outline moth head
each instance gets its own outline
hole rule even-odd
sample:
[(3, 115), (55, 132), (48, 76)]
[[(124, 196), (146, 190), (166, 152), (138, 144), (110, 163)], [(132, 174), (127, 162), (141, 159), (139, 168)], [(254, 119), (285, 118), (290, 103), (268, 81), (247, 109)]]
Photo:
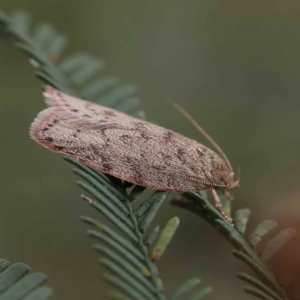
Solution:
[(229, 184), (227, 188), (227, 190), (234, 189), (240, 186), (241, 180), (241, 171), (239, 166), (238, 169), (238, 177), (236, 181), (234, 179), (234, 174), (235, 176), (234, 172), (231, 172), (230, 174), (231, 178), (231, 182)]
[(227, 191), (236, 188), (240, 186), (241, 178), (241, 172), (239, 167), (238, 170), (238, 179), (235, 181), (234, 177), (235, 173), (233, 172), (224, 172), (221, 177), (221, 179), (218, 183), (218, 184), (215, 188), (224, 192), (225, 194), (226, 192)]

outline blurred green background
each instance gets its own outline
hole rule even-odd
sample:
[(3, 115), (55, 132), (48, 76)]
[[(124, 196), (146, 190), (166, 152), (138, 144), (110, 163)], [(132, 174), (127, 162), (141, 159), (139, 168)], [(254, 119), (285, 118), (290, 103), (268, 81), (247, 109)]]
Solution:
[[(210, 0), (186, 1), (123, 1), (75, 0), (71, 1), (45, 0), (1, 0), (1, 10), (9, 13), (17, 9), (27, 10), (33, 17), (34, 22), (49, 21), (70, 38), (69, 51), (85, 50), (104, 59), (108, 63), (104, 73), (116, 76), (124, 83), (135, 83), (140, 89), (140, 94), (148, 119), (210, 146), (189, 122), (163, 99), (169, 97), (182, 104), (215, 139), (227, 154), (235, 168), (242, 166), (242, 186), (235, 192), (234, 209), (248, 207), (253, 210), (247, 234), (261, 221), (272, 218), (280, 223), (278, 231), (289, 225), (300, 231), (300, 135), (300, 34), (299, 29), (300, 1), (216, 1)], [(79, 198), (81, 192), (75, 185), (76, 178), (71, 172), (71, 166), (56, 155), (34, 143), (28, 136), (28, 128), (37, 113), (45, 107), (40, 91), (41, 83), (32, 75), (33, 71), (25, 56), (21, 54), (6, 40), (0, 38), (0, 160), (1, 172), (0, 255), (12, 262), (21, 261), (49, 275), (49, 285), (55, 289), (55, 299), (105, 299), (109, 288), (101, 279), (104, 271), (96, 263), (97, 255), (90, 250), (91, 241), (85, 234), (86, 227), (77, 218), (82, 215), (99, 216)], [(163, 225), (171, 216), (178, 215), (181, 220), (181, 225), (171, 245), (158, 264), (168, 293), (173, 292), (180, 283), (193, 276), (200, 276), (205, 284), (214, 286), (214, 294), (208, 299), (253, 299), (242, 292), (243, 285), (234, 275), (244, 267), (231, 256), (231, 247), (227, 241), (197, 217), (173, 207), (166, 201), (155, 222)], [(269, 264), (280, 280), (288, 278), (300, 283), (300, 238), (295, 238), (282, 253), (275, 256)]]

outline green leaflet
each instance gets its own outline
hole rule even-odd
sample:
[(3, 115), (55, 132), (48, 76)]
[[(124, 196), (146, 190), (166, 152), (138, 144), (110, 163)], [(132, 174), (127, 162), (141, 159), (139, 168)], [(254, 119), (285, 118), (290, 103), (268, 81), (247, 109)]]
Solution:
[(143, 201), (143, 202), (136, 210), (135, 214), (137, 217), (141, 217), (146, 213), (148, 213), (149, 214), (151, 210), (156, 209), (158, 209), (161, 204), (164, 200), (168, 194), (168, 192), (161, 191), (157, 191), (153, 193), (153, 194)]
[[(119, 218), (113, 214), (102, 205), (83, 195), (82, 194), (82, 198), (85, 200), (92, 206), (102, 214), (113, 224), (122, 232), (126, 235), (133, 241), (137, 241), (137, 239), (135, 235), (133, 234), (131, 229), (133, 228), (131, 224), (130, 226), (129, 220), (125, 223), (119, 220)], [(128, 226), (123, 226), (126, 225)]]
[(36, 72), (35, 73), (36, 77), (41, 80), (50, 85), (60, 90), (67, 90), (68, 88), (62, 85), (62, 84), (52, 77), (44, 73), (38, 71)]
[[(120, 235), (113, 230), (109, 228), (109, 227), (89, 217), (85, 217), (81, 217), (81, 220), (93, 226), (97, 229), (99, 230), (107, 237), (118, 244), (119, 244), (121, 250), (127, 250), (127, 251), (141, 260), (143, 260), (143, 256), (142, 255), (133, 245)], [(125, 253), (120, 253), (123, 254)]]
[(10, 265), (9, 261), (8, 261), (4, 259), (0, 259), (0, 272), (2, 272), (10, 266)]
[(262, 265), (260, 265), (250, 257), (243, 253), (239, 251), (233, 250), (232, 253), (233, 255), (241, 260), (251, 268), (256, 274), (271, 290), (276, 291), (278, 290), (278, 288), (275, 281), (274, 282), (273, 278), (269, 277)]
[(27, 38), (29, 33), (29, 27), (31, 22), (31, 18), (29, 14), (25, 12), (21, 11), (16, 11), (12, 13), (11, 18), (13, 21), (11, 24), (11, 25), (16, 33), (17, 32), (22, 36), (25, 38)]
[(59, 57), (63, 52), (68, 43), (68, 38), (63, 34), (59, 34), (57, 35), (56, 35), (49, 46), (49, 56), (52, 61), (57, 61)]
[(78, 52), (75, 54), (73, 54), (59, 63), (59, 68), (65, 73), (69, 74), (73, 74), (78, 71), (83, 67), (88, 67), (92, 64), (94, 63), (97, 67), (103, 69), (104, 67), (104, 62), (101, 60), (85, 52)]
[(128, 84), (127, 85), (123, 85), (119, 87), (117, 87), (113, 90), (110, 92), (106, 93), (106, 95), (99, 97), (96, 102), (100, 104), (101, 105), (111, 107), (115, 107), (120, 104), (123, 100), (129, 97), (131, 98), (138, 90), (136, 86)]
[(243, 208), (245, 209), (240, 209), (236, 211), (234, 219), (234, 222), (236, 230), (241, 234), (244, 234), (249, 218), (250, 214), (250, 210), (247, 208)]
[(52, 42), (55, 38), (56, 34), (54, 27), (51, 24), (44, 22), (42, 23), (41, 23), (36, 26), (32, 37), (33, 41), (37, 47), (44, 51), (47, 51)]
[(277, 222), (270, 220), (265, 220), (256, 227), (254, 231), (250, 234), (248, 241), (249, 243), (252, 247), (256, 247), (263, 237), (273, 229), (277, 226)]
[(197, 286), (200, 284), (201, 280), (198, 278), (192, 278), (181, 286), (175, 293), (171, 298), (171, 300), (174, 300), (185, 299), (181, 297), (183, 297), (190, 292)]
[(84, 98), (90, 100), (94, 99), (104, 93), (115, 87), (120, 84), (120, 82), (117, 78), (109, 76), (110, 77), (101, 77), (96, 79), (91, 83), (86, 86), (82, 91), (82, 94)]
[(145, 240), (145, 244), (150, 247), (152, 246), (152, 245), (156, 240), (159, 234), (160, 230), (160, 228), (158, 224), (157, 226), (153, 228), (146, 238)]
[(283, 230), (279, 233), (272, 239), (268, 242), (261, 256), (261, 260), (265, 261), (269, 260), (273, 255), (273, 254), (277, 252), (283, 247), (296, 235), (296, 231), (292, 228), (288, 228)]
[(1, 293), (11, 286), (17, 282), (23, 277), (30, 271), (30, 269), (27, 265), (20, 263), (16, 264), (15, 264), (9, 267), (0, 274), (0, 293)]
[(110, 299), (115, 300), (132, 300), (123, 294), (115, 292), (111, 292), (110, 295)]
[[(82, 182), (78, 182), (77, 184), (82, 188), (89, 193), (95, 198), (96, 198), (97, 202), (93, 201), (89, 204), (92, 204), (96, 209), (100, 211), (108, 217), (109, 214), (109, 219), (113, 222), (115, 222), (111, 219), (116, 218), (123, 222), (128, 228), (132, 229), (133, 228), (133, 224), (131, 222), (122, 211), (117, 208), (112, 202), (107, 201), (107, 200), (103, 195), (99, 193), (93, 188), (89, 186), (89, 185)], [(90, 201), (87, 197), (83, 195), (82, 198), (88, 202), (90, 202)]]
[(33, 291), (24, 298), (22, 299), (25, 300), (45, 300), (49, 298), (53, 293), (52, 289), (48, 287), (44, 286), (39, 288), (38, 288)]
[(71, 80), (77, 85), (82, 85), (89, 81), (92, 77), (93, 77), (101, 70), (103, 70), (104, 66), (103, 62), (101, 60), (95, 59), (97, 60), (92, 60), (87, 63), (82, 67), (84, 68), (79, 68), (79, 70), (71, 76)]
[(121, 280), (125, 282), (139, 293), (145, 298), (149, 300), (155, 300), (155, 298), (153, 294), (138, 281), (132, 275), (127, 272), (124, 271), (121, 267), (110, 260), (105, 258), (101, 258), (99, 261), (101, 265), (107, 269), (111, 272), (117, 275)]
[(115, 106), (115, 109), (124, 113), (130, 114), (131, 113), (138, 109), (139, 105), (140, 102), (138, 98), (134, 97), (133, 97), (126, 99), (126, 102), (123, 102), (118, 105)]
[(261, 291), (255, 288), (251, 287), (246, 287), (244, 288), (245, 292), (257, 297), (257, 298), (265, 300), (270, 300), (274, 299), (270, 297)]
[(23, 297), (40, 285), (46, 281), (47, 277), (45, 274), (39, 273), (34, 273), (27, 276), (26, 276), (19, 281), (12, 287), (7, 290), (0, 296), (0, 300), (15, 300), (19, 299)]
[(254, 287), (272, 298), (272, 299), (277, 300), (282, 300), (282, 298), (277, 295), (268, 287), (260, 281), (249, 275), (244, 273), (238, 273), (238, 277), (243, 280), (249, 283), (254, 286)]
[(52, 294), (52, 289), (46, 286), (38, 287), (45, 282), (47, 278), (46, 274), (39, 273), (35, 273), (27, 275), (30, 269), (27, 265), (20, 263), (10, 265), (8, 261), (1, 259), (0, 264), (2, 267), (0, 273), (0, 299), (3, 300), (44, 300), (48, 299)]
[(149, 210), (143, 219), (140, 223), (139, 227), (142, 232), (144, 232), (148, 229), (152, 222), (157, 212), (160, 207), (166, 196), (158, 199), (157, 201), (153, 202), (149, 209)]
[[(192, 278), (180, 287), (177, 291), (170, 299), (171, 300), (181, 300), (187, 299), (187, 294), (190, 293), (200, 284), (201, 280), (198, 278)], [(211, 287), (205, 287), (199, 291), (193, 296), (189, 299), (192, 300), (200, 300), (204, 299), (207, 295), (211, 293), (212, 289)]]
[[(93, 188), (94, 188), (104, 196), (105, 196), (105, 198), (111, 200), (109, 201), (105, 201), (104, 205), (108, 206), (111, 210), (115, 208), (127, 215), (128, 214), (128, 210), (124, 204), (124, 202), (122, 201), (112, 193), (111, 193), (107, 187), (107, 183), (105, 181), (104, 184), (100, 183), (91, 176), (80, 170), (74, 169), (73, 172), (78, 175), (89, 183), (90, 183)], [(95, 193), (98, 195), (98, 193), (94, 192)]]
[[(95, 234), (97, 233), (90, 231), (87, 233), (92, 237), (99, 239), (102, 242), (106, 243), (109, 247), (117, 252), (129, 263), (138, 269), (138, 271), (146, 277), (149, 277), (151, 274), (148, 268), (139, 260), (135, 257), (129, 252), (118, 245), (118, 244), (107, 237), (99, 233)], [(106, 253), (102, 246), (100, 245), (93, 245), (93, 250), (102, 254)]]
[(173, 217), (173, 218), (169, 220), (165, 227), (162, 231), (155, 245), (154, 246), (150, 256), (152, 261), (155, 261), (159, 259), (166, 249), (177, 229), (179, 225), (179, 220), (177, 217)]
[(105, 278), (105, 280), (113, 286), (120, 290), (126, 294), (131, 298), (129, 299), (140, 300), (144, 299), (144, 297), (138, 292), (134, 289), (131, 288), (127, 283), (120, 279), (115, 276), (110, 275), (106, 275)]
[(212, 292), (212, 288), (210, 287), (206, 287), (204, 288), (189, 300), (201, 300), (205, 298), (206, 296)]
[(139, 264), (137, 269), (137, 265), (134, 261), (133, 263), (125, 257), (121, 257), (121, 256), (115, 253), (108, 248), (104, 247), (100, 245), (97, 245), (92, 248), (98, 252), (105, 256), (118, 265), (129, 274), (136, 278), (138, 281), (151, 291), (154, 292), (154, 289), (152, 285), (149, 280), (150, 272), (146, 267), (140, 263)]
[(142, 186), (136, 185), (131, 191), (129, 195), (129, 199), (133, 201), (136, 201), (141, 195), (146, 188)]
[[(98, 181), (98, 183), (104, 187), (107, 191), (115, 195), (122, 203), (126, 203), (126, 198), (117, 188), (117, 187), (103, 176), (102, 176), (98, 173), (90, 168), (84, 165), (75, 159), (71, 157), (67, 156), (63, 156), (64, 159), (69, 162), (76, 166), (85, 173), (93, 178)], [(86, 175), (85, 177), (86, 181), (88, 178)]]

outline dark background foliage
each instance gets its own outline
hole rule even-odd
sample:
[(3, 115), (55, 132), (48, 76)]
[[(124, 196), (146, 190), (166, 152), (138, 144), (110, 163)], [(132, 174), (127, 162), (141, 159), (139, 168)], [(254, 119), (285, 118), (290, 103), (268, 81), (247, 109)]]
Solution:
[[(299, 213), (300, 143), (299, 137), (300, 103), (299, 99), (300, 59), (299, 23), (300, 5), (295, 1), (260, 1), (262, 5), (252, 5), (252, 1), (225, 1), (171, 1), (63, 1), (51, 0), (37, 1), (1, 0), (1, 9), (7, 12), (21, 8), (30, 12), (35, 22), (47, 20), (69, 36), (71, 43), (69, 50), (86, 50), (106, 60), (105, 74), (114, 75), (125, 83), (134, 83), (139, 87), (143, 106), (149, 119), (208, 145), (198, 132), (163, 99), (169, 96), (186, 108), (218, 142), (227, 154), (235, 167), (241, 165), (243, 178), (242, 187), (234, 192), (236, 197), (234, 208), (248, 207), (253, 211), (248, 232), (259, 222), (267, 218), (278, 220), (280, 228), (293, 227), (300, 231)], [(103, 271), (95, 264), (96, 256), (89, 248), (91, 242), (85, 235), (85, 228), (77, 216), (95, 214), (79, 197), (80, 190), (74, 184), (75, 178), (70, 171), (70, 166), (59, 157), (38, 146), (28, 137), (28, 127), (38, 112), (45, 107), (39, 89), (41, 85), (32, 75), (32, 69), (21, 54), (12, 48), (12, 44), (0, 39), (0, 117), (1, 215), (0, 220), (1, 256), (13, 261), (22, 261), (50, 276), (48, 284), (54, 288), (57, 298), (88, 299), (107, 291), (109, 287), (101, 281)], [(166, 201), (156, 221), (164, 224), (173, 214), (181, 217), (181, 224), (171, 245), (159, 265), (167, 290), (172, 291), (185, 279), (198, 275), (208, 284), (214, 286), (214, 298), (231, 299), (252, 299), (242, 292), (241, 284), (233, 274), (241, 269), (241, 264), (230, 256), (231, 246), (206, 224), (190, 214), (172, 207)], [(279, 278), (300, 280), (299, 236), (270, 261), (270, 268), (274, 269)]]

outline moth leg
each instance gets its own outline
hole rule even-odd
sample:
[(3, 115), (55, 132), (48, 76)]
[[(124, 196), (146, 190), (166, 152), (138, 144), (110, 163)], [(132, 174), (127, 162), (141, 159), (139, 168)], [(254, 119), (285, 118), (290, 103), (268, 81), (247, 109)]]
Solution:
[(230, 201), (234, 200), (234, 198), (228, 190), (226, 190), (223, 192), (226, 197), (230, 200), (232, 200)]
[(215, 206), (217, 209), (228, 222), (232, 224), (232, 218), (228, 217), (225, 213), (224, 211), (218, 195), (215, 189), (212, 188), (211, 190), (212, 196), (214, 200), (215, 204)]

